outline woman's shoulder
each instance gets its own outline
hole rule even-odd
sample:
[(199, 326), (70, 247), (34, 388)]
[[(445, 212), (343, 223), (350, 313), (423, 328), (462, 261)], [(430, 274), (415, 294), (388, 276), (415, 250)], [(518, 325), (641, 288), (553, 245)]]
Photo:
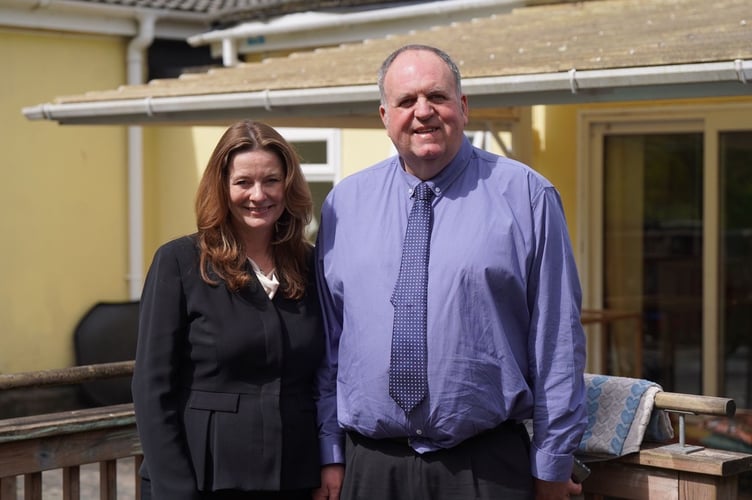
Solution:
[(170, 256), (195, 255), (198, 251), (197, 235), (195, 234), (185, 235), (175, 238), (164, 243), (157, 249), (155, 257)]

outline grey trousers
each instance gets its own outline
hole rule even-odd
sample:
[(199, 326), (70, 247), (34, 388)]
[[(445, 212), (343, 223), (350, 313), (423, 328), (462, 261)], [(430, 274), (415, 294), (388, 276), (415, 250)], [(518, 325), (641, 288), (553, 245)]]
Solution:
[(346, 444), (346, 469), (341, 500), (531, 500), (534, 494), (534, 485), (529, 462), (530, 447), (529, 436), (523, 424), (505, 423), (498, 427), (467, 440), (453, 448), (419, 455), (409, 447), (406, 440), (371, 439), (356, 433), (348, 433)]

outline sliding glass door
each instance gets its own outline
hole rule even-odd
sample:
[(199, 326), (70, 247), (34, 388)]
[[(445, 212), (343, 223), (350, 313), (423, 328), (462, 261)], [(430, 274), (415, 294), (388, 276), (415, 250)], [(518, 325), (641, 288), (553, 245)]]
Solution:
[[(581, 187), (585, 203), (581, 218), (580, 267), (584, 269), (585, 307), (611, 313), (616, 320), (602, 323), (597, 329), (588, 329), (590, 366), (594, 371), (625, 376), (637, 376), (658, 382), (668, 391), (732, 397), (741, 408), (752, 408), (752, 120), (750, 112), (705, 109), (693, 112), (679, 110), (654, 116), (648, 112), (629, 116), (590, 115), (583, 121), (591, 141)], [(639, 321), (618, 320), (631, 315)]]
[(723, 394), (733, 399), (744, 408), (752, 408), (752, 298), (752, 131), (726, 131), (719, 133), (719, 158), (721, 193), (721, 295), (723, 359)]
[(631, 364), (635, 358), (630, 351), (635, 344), (634, 335), (642, 334), (641, 376), (681, 392), (698, 393), (701, 387), (702, 243), (702, 135), (697, 133), (655, 133), (651, 134), (612, 134), (604, 137), (603, 158), (604, 201), (603, 254), (605, 266), (603, 276), (603, 306), (608, 310), (637, 310), (642, 316), (642, 332), (613, 323), (607, 368), (612, 373), (621, 374), (636, 373)]

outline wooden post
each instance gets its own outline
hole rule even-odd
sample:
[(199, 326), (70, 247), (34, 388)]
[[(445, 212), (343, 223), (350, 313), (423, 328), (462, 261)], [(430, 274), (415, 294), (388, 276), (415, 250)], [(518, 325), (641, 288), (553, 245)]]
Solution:
[(135, 500), (141, 500), (141, 477), (139, 471), (144, 459), (143, 455), (136, 455), (134, 458), (134, 470), (135, 492)]
[(117, 500), (117, 464), (115, 460), (109, 460), (100, 462), (100, 500)]
[(77, 466), (63, 467), (63, 500), (80, 500), (80, 467), (76, 465)]
[(16, 477), (5, 477), (0, 479), (0, 500), (17, 500), (16, 489)]
[(35, 472), (24, 475), (24, 500), (42, 500), (42, 472)]

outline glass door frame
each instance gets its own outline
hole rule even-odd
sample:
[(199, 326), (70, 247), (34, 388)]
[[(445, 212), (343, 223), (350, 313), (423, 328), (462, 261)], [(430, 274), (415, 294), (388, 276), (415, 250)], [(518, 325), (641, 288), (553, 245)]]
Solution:
[[(583, 287), (583, 308), (602, 309), (604, 264), (603, 255), (604, 137), (611, 134), (634, 134), (699, 132), (703, 134), (703, 208), (702, 391), (704, 395), (718, 396), (723, 386), (722, 356), (720, 352), (721, 298), (720, 265), (720, 179), (718, 135), (725, 130), (752, 130), (752, 104), (722, 104), (711, 106), (658, 106), (643, 108), (583, 110), (578, 113), (578, 212), (578, 233), (576, 239), (576, 256)], [(588, 353), (602, 352), (603, 335), (593, 335), (588, 338)], [(588, 356), (588, 371), (603, 373), (602, 360), (597, 357)]]

